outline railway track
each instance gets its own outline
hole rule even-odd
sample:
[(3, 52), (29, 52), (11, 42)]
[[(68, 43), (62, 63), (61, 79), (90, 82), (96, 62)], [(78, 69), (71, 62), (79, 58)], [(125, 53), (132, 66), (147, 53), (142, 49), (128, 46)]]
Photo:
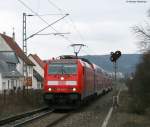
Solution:
[(50, 112), (45, 114), (45, 115), (38, 117), (37, 115), (38, 119), (37, 118), (33, 118), (26, 122), (26, 121), (22, 123), (19, 123), (13, 126), (14, 127), (34, 127), (32, 126), (41, 127), (52, 127), (56, 125), (60, 122), (64, 120), (69, 117), (72, 113), (73, 112), (66, 113), (66, 112), (64, 113), (60, 112), (56, 112), (54, 110), (52, 111), (48, 111)]
[(13, 125), (13, 127), (19, 127), (27, 124), (34, 121), (35, 120), (39, 119), (53, 112), (53, 110), (48, 110), (50, 111), (43, 112), (39, 114), (33, 115), (35, 116), (31, 116), (31, 117), (24, 120), (22, 120), (19, 122)]
[(47, 107), (43, 107), (45, 108), (41, 108), (27, 112), (20, 114), (16, 115), (0, 120), (0, 126), (5, 127), (16, 127), (22, 125), (35, 119), (37, 119), (49, 113), (53, 112), (53, 110), (49, 110), (49, 108)]
[(72, 114), (73, 113), (67, 113), (65, 114), (64, 114), (60, 117), (54, 120), (49, 123), (47, 123), (49, 124), (44, 127), (51, 127), (56, 125), (60, 122), (64, 120)]
[[(79, 115), (81, 111), (83, 112), (88, 106), (89, 108), (92, 103), (89, 103), (89, 104), (80, 108), (79, 110), (66, 112), (67, 111), (63, 112), (57, 112), (46, 107), (47, 108), (43, 108), (32, 111), (26, 113), (11, 117), (8, 118), (3, 120), (0, 120), (0, 126), (3, 127), (34, 127), (32, 126), (39, 127), (51, 127), (56, 126), (60, 124), (64, 121), (69, 117), (73, 115), (74, 116), (73, 114), (79, 113)], [(94, 99), (96, 100), (92, 100), (95, 101), (99, 98)]]
[[(51, 110), (46, 107), (44, 108), (39, 109), (24, 113), (14, 116), (1, 120), (0, 121), (0, 126), (3, 127), (20, 127), (24, 126), (31, 127), (29, 126), (33, 127), (35, 123), (35, 127), (37, 123), (42, 123), (42, 126), (45, 127), (51, 127), (55, 125), (59, 122), (63, 120), (71, 115), (71, 113), (59, 113), (53, 112), (55, 111), (51, 109)], [(44, 123), (40, 121), (43, 121), (43, 119), (48, 119), (46, 118), (50, 119), (48, 121)]]

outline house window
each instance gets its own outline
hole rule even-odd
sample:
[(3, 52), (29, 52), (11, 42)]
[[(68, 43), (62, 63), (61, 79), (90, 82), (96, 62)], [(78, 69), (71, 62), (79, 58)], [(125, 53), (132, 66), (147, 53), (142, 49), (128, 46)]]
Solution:
[(32, 67), (30, 66), (28, 66), (28, 72), (29, 76), (32, 76)]
[(2, 88), (3, 90), (6, 89), (6, 82), (2, 82)]
[(41, 89), (41, 82), (37, 82), (37, 89)]
[(10, 87), (9, 83), (10, 84), (9, 80), (8, 79), (8, 90)]
[(14, 87), (14, 80), (12, 78), (11, 83), (11, 89), (15, 88)]
[(12, 63), (8, 63), (8, 67), (9, 71), (12, 71), (16, 69), (16, 64)]

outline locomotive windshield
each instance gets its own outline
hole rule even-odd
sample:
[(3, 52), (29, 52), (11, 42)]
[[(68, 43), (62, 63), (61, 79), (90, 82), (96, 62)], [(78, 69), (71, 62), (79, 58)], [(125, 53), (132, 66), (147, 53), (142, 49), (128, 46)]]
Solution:
[(49, 64), (48, 71), (49, 74), (76, 74), (77, 70), (77, 65), (75, 64), (71, 64), (57, 63), (51, 63), (53, 64)]

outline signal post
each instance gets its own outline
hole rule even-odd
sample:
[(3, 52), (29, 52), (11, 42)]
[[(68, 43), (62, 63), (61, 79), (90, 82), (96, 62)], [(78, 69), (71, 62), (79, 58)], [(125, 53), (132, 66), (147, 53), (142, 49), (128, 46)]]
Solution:
[(111, 52), (110, 56), (111, 54), (110, 59), (111, 61), (114, 65), (115, 79), (116, 82), (117, 76), (116, 78), (117, 68), (117, 62), (118, 58), (121, 56), (121, 51), (117, 51), (115, 52)]
[[(118, 59), (121, 55), (121, 51), (117, 51), (115, 52), (111, 52), (110, 56), (111, 54), (110, 59), (111, 61), (114, 65), (115, 78), (114, 79), (116, 83), (117, 80), (117, 75), (116, 77), (117, 69), (117, 61)], [(116, 109), (119, 105), (119, 97), (120, 89), (118, 93), (118, 94), (113, 96), (113, 107)], [(117, 91), (117, 87), (116, 85), (116, 89)]]

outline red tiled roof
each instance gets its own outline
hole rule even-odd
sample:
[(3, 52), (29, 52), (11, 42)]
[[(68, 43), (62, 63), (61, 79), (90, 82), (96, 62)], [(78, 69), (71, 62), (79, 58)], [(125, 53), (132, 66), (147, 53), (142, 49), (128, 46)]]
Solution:
[(40, 68), (44, 68), (45, 64), (39, 57), (37, 54), (30, 54), (29, 57), (31, 55), (36, 62), (42, 67)]
[(13, 51), (14, 50), (18, 57), (19, 57), (28, 65), (34, 66), (34, 63), (25, 55), (23, 51), (15, 41), (10, 37), (0, 33), (0, 35), (10, 47)]

